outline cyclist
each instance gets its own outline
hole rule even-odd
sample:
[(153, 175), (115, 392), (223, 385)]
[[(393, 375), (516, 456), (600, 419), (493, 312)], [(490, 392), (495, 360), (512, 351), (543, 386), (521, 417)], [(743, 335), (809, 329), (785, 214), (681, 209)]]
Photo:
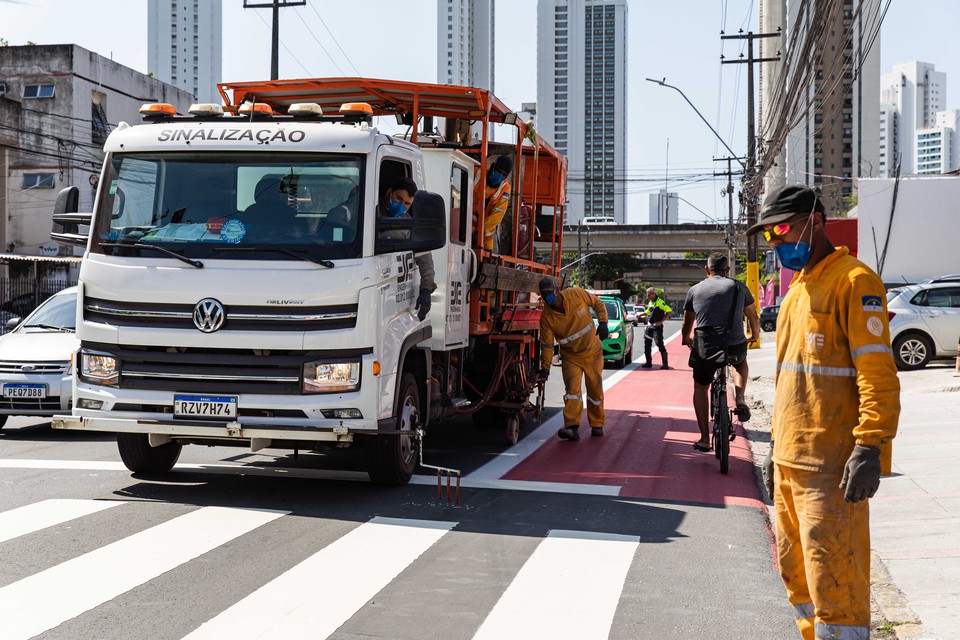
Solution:
[[(706, 269), (707, 278), (694, 286), (688, 291), (684, 305), (684, 316), (682, 330), (682, 344), (692, 347), (694, 324), (700, 327), (727, 327), (731, 308), (734, 302), (736, 288), (740, 290), (735, 309), (733, 325), (728, 336), (729, 363), (734, 367), (735, 412), (742, 423), (750, 419), (750, 411), (745, 401), (744, 394), (748, 374), (747, 355), (747, 342), (754, 339), (760, 332), (759, 320), (753, 297), (745, 285), (728, 277), (729, 265), (727, 255), (716, 251), (709, 256)], [(696, 450), (705, 452), (711, 449), (708, 427), (709, 419), (709, 386), (717, 367), (714, 363), (700, 361), (693, 350), (688, 363), (693, 370), (694, 387), (693, 402), (701, 438), (692, 445)], [(742, 319), (746, 315), (750, 328), (750, 336), (745, 335)]]

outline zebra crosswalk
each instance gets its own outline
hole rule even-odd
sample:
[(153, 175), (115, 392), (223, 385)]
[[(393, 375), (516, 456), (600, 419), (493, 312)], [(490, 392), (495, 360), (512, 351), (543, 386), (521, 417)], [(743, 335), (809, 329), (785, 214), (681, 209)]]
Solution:
[[(359, 524), (221, 611), (210, 612), (208, 620), (181, 636), (185, 640), (256, 640), (336, 637), (338, 629), (370, 603), (389, 584), (458, 526), (458, 522), (378, 517)], [(0, 587), (0, 639), (21, 640), (37, 637), (215, 549), (226, 547), (259, 528), (278, 524), (287, 511), (202, 506)], [(632, 562), (640, 538), (559, 530), (549, 532), (538, 544), (490, 611), (478, 613), (461, 636), (467, 638), (607, 638), (628, 569)], [(123, 501), (52, 499), (0, 513), (0, 543), (10, 544), (45, 529), (71, 526), (83, 518), (130, 503)], [(577, 591), (590, 584), (591, 601), (580, 606), (565, 606), (566, 595)], [(249, 564), (257, 559), (245, 557), (236, 561)], [(422, 624), (431, 625), (429, 614)]]

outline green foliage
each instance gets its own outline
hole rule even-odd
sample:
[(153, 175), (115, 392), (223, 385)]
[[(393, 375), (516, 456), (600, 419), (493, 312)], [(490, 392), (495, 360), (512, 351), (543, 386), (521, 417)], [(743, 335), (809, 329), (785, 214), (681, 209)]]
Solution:
[(4, 47), (9, 46), (9, 41), (5, 38), (0, 37), (0, 47)]

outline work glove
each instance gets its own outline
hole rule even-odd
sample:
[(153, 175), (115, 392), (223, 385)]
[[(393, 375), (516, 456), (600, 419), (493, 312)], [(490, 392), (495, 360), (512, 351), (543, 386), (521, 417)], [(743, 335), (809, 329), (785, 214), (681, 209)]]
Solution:
[(420, 321), (424, 320), (431, 308), (431, 291), (425, 288), (421, 288), (419, 295), (416, 301), (415, 308), (417, 311), (417, 316)]
[(770, 448), (762, 464), (761, 469), (764, 486), (769, 497), (772, 501), (774, 498), (774, 464), (772, 455), (773, 447), (772, 441)]
[(606, 340), (609, 336), (609, 329), (607, 323), (599, 323), (597, 329), (597, 334), (601, 340)]
[(880, 456), (880, 449), (878, 448), (856, 445), (846, 463), (839, 488), (845, 489), (844, 499), (848, 502), (857, 502), (874, 496), (879, 487), (881, 471)]
[(538, 382), (544, 382), (548, 379), (549, 375), (549, 369), (541, 369), (538, 373)]

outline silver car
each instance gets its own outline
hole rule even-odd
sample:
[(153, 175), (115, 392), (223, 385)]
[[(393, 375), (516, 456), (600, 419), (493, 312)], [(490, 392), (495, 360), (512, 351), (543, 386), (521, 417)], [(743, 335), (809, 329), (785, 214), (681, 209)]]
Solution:
[(911, 370), (923, 368), (931, 359), (953, 357), (957, 355), (960, 336), (960, 279), (947, 277), (915, 285), (894, 288), (887, 291), (887, 301), (890, 318), (890, 329), (895, 361), (900, 370)]
[(0, 338), (0, 429), (11, 415), (34, 416), (49, 416), (70, 412), (72, 393), (71, 356), (80, 347), (75, 332), (77, 287), (70, 287), (47, 299), (13, 330)]

